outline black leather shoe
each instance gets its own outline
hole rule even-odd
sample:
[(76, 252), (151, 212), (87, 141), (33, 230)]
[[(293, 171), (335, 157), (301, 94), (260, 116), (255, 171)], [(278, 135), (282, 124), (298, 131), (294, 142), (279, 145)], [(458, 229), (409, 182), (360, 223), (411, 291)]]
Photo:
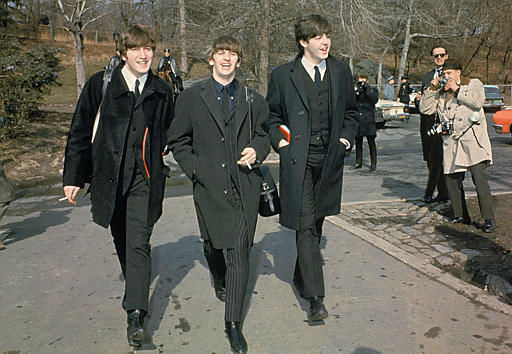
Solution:
[(240, 322), (225, 321), (225, 332), (229, 340), (232, 352), (238, 354), (242, 354), (247, 353), (248, 348), (247, 343), (242, 333), (241, 326)]
[(303, 285), (302, 281), (299, 281), (294, 275), (293, 282), (293, 283), (301, 298), (305, 298), (304, 293)]
[(449, 198), (447, 197), (443, 197), (438, 195), (438, 196), (432, 199), (431, 202), (434, 203), (444, 203), (449, 201)]
[(362, 168), (362, 163), (356, 163), (353, 168), (356, 169), (358, 169)]
[(128, 325), (127, 330), (127, 336), (129, 345), (137, 348), (141, 346), (143, 342), (147, 342), (148, 336), (143, 327), (144, 323), (145, 311), (138, 309), (128, 311), (127, 320)]
[(453, 224), (457, 224), (461, 223), (466, 225), (470, 225), (471, 223), (471, 222), (470, 218), (466, 217), (458, 216), (460, 217), (449, 218), (451, 217), (445, 217), (444, 220)]
[(482, 231), (488, 233), (494, 232), (496, 228), (496, 224), (494, 219), (486, 219), (484, 224), (482, 227)]
[(214, 287), (216, 296), (221, 302), (225, 302), (226, 301), (226, 297), (225, 280), (218, 281), (214, 280)]
[(429, 204), (432, 203), (433, 199), (432, 196), (429, 196), (425, 195), (422, 200), (425, 204)]
[(323, 298), (318, 296), (314, 296), (314, 297), (309, 298), (310, 303), (310, 307), (309, 320), (312, 321), (319, 321), (324, 319), (328, 317), (328, 313), (323, 303)]

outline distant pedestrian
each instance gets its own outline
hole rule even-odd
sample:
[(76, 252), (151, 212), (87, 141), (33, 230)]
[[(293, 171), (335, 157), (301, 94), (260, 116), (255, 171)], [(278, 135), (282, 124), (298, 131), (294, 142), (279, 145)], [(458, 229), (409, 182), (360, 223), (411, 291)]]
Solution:
[[(0, 162), (0, 222), (7, 210), (10, 203), (15, 197), (15, 193), (14, 189), (12, 185), (8, 180), (3, 169), (1, 161)], [(6, 246), (2, 243), (3, 239), (0, 239), (0, 250), (6, 249)]]
[(387, 83), (384, 88), (383, 93), (383, 98), (386, 100), (395, 101), (395, 92), (394, 83), (395, 83), (393, 75), (387, 78)]
[(379, 93), (377, 89), (370, 86), (368, 82), (368, 77), (365, 73), (358, 76), (358, 81), (355, 90), (359, 111), (359, 126), (358, 133), (355, 139), (356, 157), (356, 162), (354, 168), (358, 169), (362, 167), (363, 148), (363, 137), (366, 137), (368, 143), (371, 163), (369, 171), (372, 172), (376, 170), (377, 160), (377, 150), (375, 141), (377, 133), (375, 118), (375, 106), (379, 98)]
[[(427, 134), (434, 124), (439, 121), (437, 117), (437, 113), (427, 114), (420, 112), (420, 134), (422, 146), (423, 158), (427, 164), (428, 172), (427, 184), (424, 192), (423, 201), (427, 204), (434, 202), (445, 202), (449, 200), (448, 191), (445, 176), (443, 173), (443, 155), (442, 148), (443, 142), (441, 137), (436, 134)], [(432, 48), (431, 53), (435, 68), (424, 75), (422, 79), (422, 88), (418, 93), (415, 100), (415, 105), (419, 108), (420, 102), (423, 92), (429, 88), (432, 80), (441, 77), (443, 73), (443, 66), (448, 57), (448, 53), (446, 48), (438, 45)], [(438, 193), (436, 197), (433, 196), (437, 187)]]
[(409, 105), (410, 99), (410, 94), (412, 93), (412, 89), (408, 81), (408, 76), (404, 75), (401, 79), (401, 83), (399, 89), (398, 97), (400, 102), (405, 104), (408, 108)]

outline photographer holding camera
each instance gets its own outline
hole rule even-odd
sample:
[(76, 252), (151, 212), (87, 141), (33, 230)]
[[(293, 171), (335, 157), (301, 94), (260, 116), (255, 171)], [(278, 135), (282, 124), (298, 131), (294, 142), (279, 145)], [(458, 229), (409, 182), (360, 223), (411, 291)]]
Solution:
[(454, 217), (447, 220), (453, 223), (471, 224), (465, 200), (463, 181), (467, 170), (471, 171), (472, 179), (476, 189), (482, 218), (485, 220), (484, 224), (478, 226), (485, 232), (493, 232), (496, 227), (493, 210), (492, 196), (485, 172), (485, 168), (492, 163), (492, 154), (490, 141), (488, 136), (486, 119), (482, 108), (485, 98), (484, 88), (480, 80), (466, 78), (461, 76), (462, 69), (460, 65), (454, 61), (446, 61), (443, 70), (444, 79), (435, 77), (431, 82), (430, 88), (425, 91), (419, 105), (422, 114), (433, 114), (437, 112), (440, 122), (431, 129), (430, 133), (436, 133), (442, 136), (443, 142), (443, 167), (448, 189), (449, 196), (453, 209)]
[(370, 159), (371, 163), (369, 171), (372, 172), (376, 170), (377, 156), (377, 152), (375, 140), (376, 138), (376, 125), (374, 113), (376, 104), (379, 98), (379, 93), (377, 89), (370, 87), (368, 80), (368, 76), (365, 74), (359, 74), (357, 83), (355, 89), (356, 97), (359, 110), (359, 124), (358, 133), (355, 139), (356, 155), (356, 162), (353, 169), (358, 169), (362, 167), (363, 141), (363, 137), (366, 137), (368, 143), (370, 154)]

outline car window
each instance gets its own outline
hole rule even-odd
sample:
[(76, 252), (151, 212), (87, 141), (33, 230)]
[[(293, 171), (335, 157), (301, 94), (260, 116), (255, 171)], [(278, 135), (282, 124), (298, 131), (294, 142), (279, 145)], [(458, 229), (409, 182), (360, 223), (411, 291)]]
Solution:
[(484, 87), (485, 91), (486, 94), (491, 93), (498, 94), (499, 92), (498, 88), (492, 87)]

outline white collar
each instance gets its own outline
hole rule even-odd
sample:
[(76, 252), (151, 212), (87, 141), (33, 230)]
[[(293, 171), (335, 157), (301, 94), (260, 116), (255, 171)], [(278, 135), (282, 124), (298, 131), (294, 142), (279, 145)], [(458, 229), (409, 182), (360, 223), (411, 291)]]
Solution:
[(318, 66), (321, 76), (322, 81), (326, 70), (326, 61), (325, 59), (321, 61), (318, 65), (316, 65), (312, 63), (303, 55), (301, 61), (302, 65), (313, 81), (314, 81), (315, 71), (314, 66)]
[(138, 78), (133, 75), (127, 67), (125, 64), (121, 70), (122, 75), (130, 91), (133, 92), (135, 91), (135, 83), (137, 79), (140, 81), (139, 82), (139, 90), (141, 94), (143, 90), (148, 77), (148, 73), (145, 74)]

